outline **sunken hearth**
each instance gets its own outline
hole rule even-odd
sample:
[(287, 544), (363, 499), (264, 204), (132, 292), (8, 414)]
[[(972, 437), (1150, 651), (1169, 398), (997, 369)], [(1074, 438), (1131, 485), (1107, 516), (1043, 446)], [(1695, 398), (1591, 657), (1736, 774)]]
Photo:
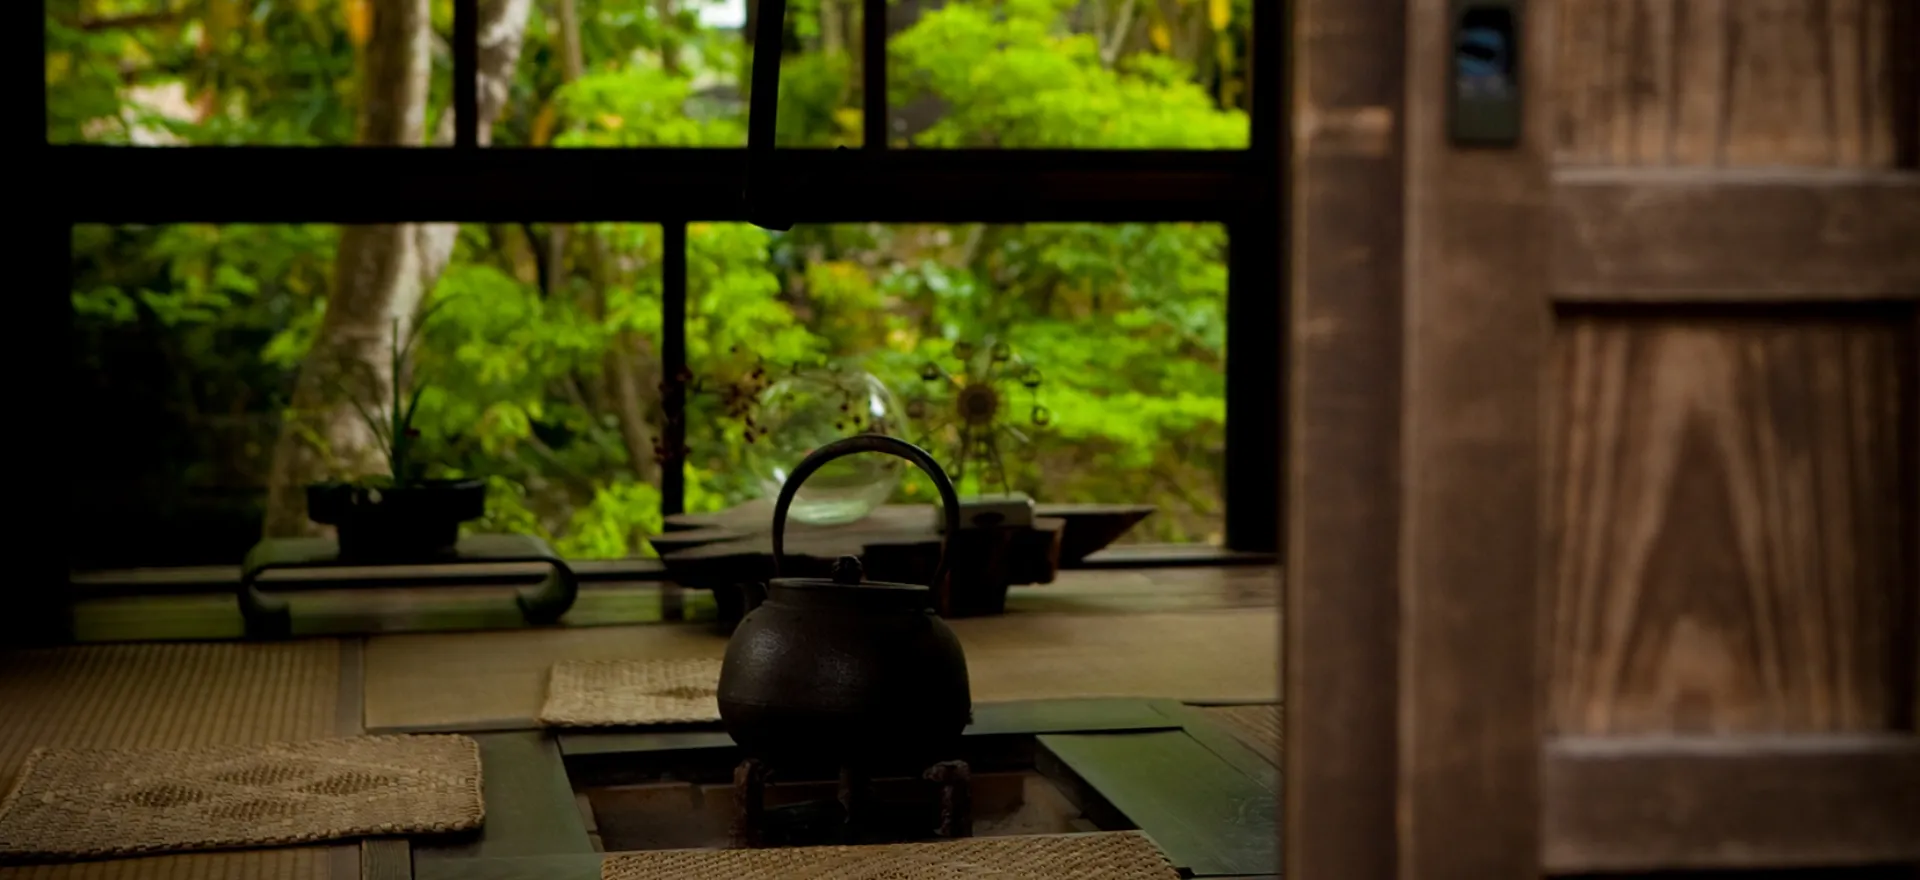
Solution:
[(881, 787), (861, 768), (841, 767), (832, 797), (769, 805), (766, 792), (775, 775), (769, 765), (750, 758), (735, 768), (729, 843), (736, 848), (903, 842), (931, 837), (949, 839), (973, 836), (970, 769), (964, 760), (934, 763), (916, 779), (890, 779)]
[(733, 749), (656, 750), (618, 763), (602, 761), (572, 771), (579, 802), (603, 852), (698, 848), (739, 848), (918, 842), (966, 837), (1046, 834), (1129, 829), (1134, 827), (1027, 736), (970, 737), (968, 755), (924, 768), (887, 768), (878, 772), (826, 767), (777, 769), (753, 760), (740, 761)]

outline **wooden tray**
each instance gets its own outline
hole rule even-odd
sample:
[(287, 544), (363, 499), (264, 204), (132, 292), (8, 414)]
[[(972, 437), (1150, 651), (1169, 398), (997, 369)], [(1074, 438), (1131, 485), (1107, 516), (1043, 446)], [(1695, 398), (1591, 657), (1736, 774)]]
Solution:
[[(1063, 529), (1059, 559), (1060, 567), (1072, 568), (1095, 552), (1104, 549), (1157, 509), (1151, 505), (1093, 504), (1037, 504), (1035, 518), (1062, 520)], [(771, 522), (771, 502), (757, 499), (721, 512), (678, 514), (665, 517), (665, 534), (652, 540), (658, 552), (722, 540), (742, 534), (767, 531)], [(931, 505), (886, 505), (854, 527), (880, 521), (899, 526), (932, 529), (936, 513)], [(791, 523), (794, 532), (834, 528)]]
[[(1040, 505), (1030, 527), (963, 530), (953, 537), (953, 572), (947, 585), (936, 585), (936, 606), (943, 616), (960, 617), (1001, 613), (1008, 586), (1050, 583), (1063, 562), (1077, 562), (1111, 542), (1152, 511), (1152, 507), (1093, 505)], [(771, 548), (771, 503), (760, 499), (717, 513), (668, 516), (666, 533), (651, 539), (671, 579), (683, 586), (714, 591), (723, 626), (736, 622), (745, 609), (742, 585), (763, 583), (774, 576)], [(885, 505), (860, 522), (839, 526), (815, 526), (789, 522), (783, 577), (827, 577), (835, 559), (848, 555), (861, 557), (869, 580), (925, 584), (931, 579), (941, 546), (932, 505)]]

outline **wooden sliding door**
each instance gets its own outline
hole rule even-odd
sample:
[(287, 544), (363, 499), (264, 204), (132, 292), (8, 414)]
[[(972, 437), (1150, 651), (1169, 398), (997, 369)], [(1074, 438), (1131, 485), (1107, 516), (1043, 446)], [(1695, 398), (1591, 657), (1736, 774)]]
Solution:
[(1920, 738), (1916, 738), (1916, 616), (1920, 606), (1920, 196), (1916, 5), (1912, 0), (1742, 0), (1738, 2), (1559, 0), (1549, 107), (1554, 135), (1551, 294), (1556, 311), (1550, 366), (1542, 666), (1547, 687), (1542, 839), (1545, 867), (1559, 871), (1816, 867), (1920, 861)]
[[(1423, 0), (1302, 0), (1296, 3), (1292, 476), (1287, 614), (1289, 873), (1295, 880), (1496, 877), (1805, 868), (1898, 871), (1920, 867), (1920, 118), (1920, 4), (1912, 0), (1535, 0), (1513, 4)], [(1516, 14), (1519, 137), (1464, 143), (1454, 94), (1465, 60), (1459, 17), (1492, 5)]]

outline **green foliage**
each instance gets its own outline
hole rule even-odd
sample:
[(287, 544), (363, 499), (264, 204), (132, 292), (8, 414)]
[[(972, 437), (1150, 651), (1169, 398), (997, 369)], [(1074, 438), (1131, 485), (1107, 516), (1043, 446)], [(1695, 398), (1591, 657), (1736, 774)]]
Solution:
[(1185, 65), (1170, 57), (1142, 53), (1110, 66), (1103, 61), (1096, 36), (1060, 30), (1058, 22), (1076, 4), (1070, 0), (1009, 0), (1003, 4), (951, 3), (928, 15), (889, 45), (891, 61), (901, 73), (890, 85), (896, 107), (928, 92), (946, 100), (952, 111), (914, 140), (919, 146), (988, 147), (1245, 148), (1251, 133), (1246, 115), (1236, 110), (1220, 111), (1203, 88), (1190, 81)]
[[(48, 0), (48, 138), (54, 142), (319, 145), (352, 143), (354, 127), (351, 106), (356, 73), (343, 3), (317, 0), (205, 0), (192, 4), (158, 4), (128, 0)], [(125, 26), (103, 27), (100, 23), (125, 20)], [(157, 100), (169, 92), (176, 100)]]
[(388, 465), (386, 479), (393, 485), (408, 485), (424, 478), (427, 464), (417, 456), (420, 433), (414, 423), (421, 399), (431, 386), (419, 381), (413, 355), (420, 331), (428, 322), (437, 303), (424, 311), (403, 330), (402, 321), (396, 318), (392, 321), (384, 382), (375, 383), (375, 387), (385, 386), (385, 406), (379, 397), (358, 395), (356, 388), (346, 388), (348, 398), (374, 435), (386, 456)]
[(684, 113), (692, 89), (689, 81), (656, 68), (634, 66), (590, 73), (561, 88), (555, 97), (567, 132), (554, 140), (555, 146), (634, 147), (688, 147), (745, 144), (744, 122), (732, 118), (698, 119)]
[[(1003, 339), (1047, 377), (1039, 398), (1054, 415), (1045, 432), (1028, 425), (1026, 392), (1014, 394), (1007, 420), (1036, 438), (1017, 454), (1016, 485), (1045, 500), (1151, 501), (1163, 507), (1134, 537), (1165, 540), (1217, 539), (1219, 454), (1224, 439), (1225, 229), (1209, 224), (1045, 224), (1020, 227), (836, 225), (773, 234), (745, 224), (696, 222), (688, 227), (688, 358), (705, 389), (736, 379), (757, 362), (852, 361), (911, 397), (928, 359), (951, 365), (954, 342)], [(643, 224), (465, 226), (430, 298), (435, 312), (410, 360), (431, 379), (413, 399), (409, 460), (489, 481), (488, 515), (474, 528), (538, 534), (572, 557), (650, 554), (645, 538), (661, 529), (656, 464), (641, 435), (660, 436), (660, 227)], [(76, 229), (73, 301), (91, 368), (167, 404), (162, 434), (179, 438), (173, 490), (266, 478), (260, 455), (323, 316), (339, 234), (334, 227), (229, 225)], [(930, 101), (944, 109), (931, 125), (904, 135), (915, 147), (1244, 147), (1249, 124), (1229, 93), (1248, 0), (1224, 4), (1234, 25), (1187, 50), (1157, 51), (1146, 22), (1118, 43), (1086, 26), (1094, 0), (951, 0), (891, 40), (893, 106)], [(83, 28), (79, 0), (52, 0), (48, 13), (49, 136), (53, 141), (312, 144), (351, 143), (358, 70), (350, 2), (252, 0), (238, 17), (230, 0), (206, 0), (162, 23)], [(701, 28), (690, 1), (663, 19), (657, 0), (579, 0), (581, 73), (569, 75), (556, 3), (537, 2), (494, 142), (512, 147), (736, 147), (744, 144), (747, 53), (738, 34)], [(802, 0), (791, 11), (778, 140), (793, 147), (860, 143), (857, 2)], [(688, 401), (687, 509), (715, 511), (758, 493), (744, 466), (745, 442), (717, 394), (695, 393)], [(178, 368), (169, 378), (114, 372), (134, 336)], [(247, 418), (244, 461), (207, 438), (212, 418)], [(88, 0), (88, 20), (144, 12), (145, 4)], [(189, 113), (134, 89), (175, 89)], [(901, 498), (926, 499), (930, 488), (916, 478), (904, 483)], [(445, 106), (443, 75), (431, 110)]]

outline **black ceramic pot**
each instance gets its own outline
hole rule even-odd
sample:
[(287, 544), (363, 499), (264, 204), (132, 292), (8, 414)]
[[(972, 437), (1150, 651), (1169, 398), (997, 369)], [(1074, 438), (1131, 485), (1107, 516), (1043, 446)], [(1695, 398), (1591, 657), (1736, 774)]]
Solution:
[[(896, 764), (915, 766), (949, 758), (972, 713), (966, 657), (956, 636), (933, 611), (932, 590), (927, 586), (863, 582), (859, 560), (843, 556), (830, 579), (771, 579), (762, 599), (750, 589), (749, 609), (729, 641), (718, 685), (719, 710), (727, 730), (748, 755), (780, 764), (794, 763), (873, 766)], [(775, 506), (772, 537), (775, 574), (780, 570), (787, 511), (800, 484), (827, 461), (858, 452), (887, 452), (907, 459), (926, 471), (940, 492), (950, 522), (957, 520), (958, 501), (949, 477), (924, 450), (891, 437), (867, 433), (822, 446), (800, 463), (784, 484)], [(947, 576), (948, 562), (944, 541), (934, 583)]]
[(315, 522), (336, 527), (342, 559), (391, 560), (429, 559), (453, 554), (461, 524), (484, 515), (486, 486), (482, 479), (459, 480), (423, 480), (394, 487), (367, 487), (344, 483), (319, 483), (307, 487), (308, 517)]

